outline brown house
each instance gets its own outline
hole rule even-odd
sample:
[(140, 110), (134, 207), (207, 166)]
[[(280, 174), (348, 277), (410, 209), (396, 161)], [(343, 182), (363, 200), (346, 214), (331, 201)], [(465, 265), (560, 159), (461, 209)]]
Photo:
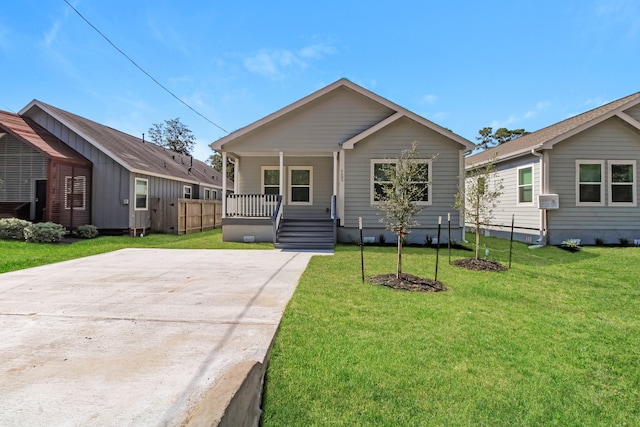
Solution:
[(0, 111), (0, 216), (15, 216), (27, 220), (55, 222), (69, 228), (91, 223), (91, 193), (92, 163), (32, 120), (12, 113)]

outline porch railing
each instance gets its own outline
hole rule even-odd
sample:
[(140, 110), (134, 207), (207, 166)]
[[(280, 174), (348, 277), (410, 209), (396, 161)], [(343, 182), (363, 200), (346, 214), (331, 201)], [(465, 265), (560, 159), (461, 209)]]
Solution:
[(228, 194), (226, 202), (226, 217), (264, 218), (272, 218), (277, 209), (281, 196), (270, 194)]
[(282, 218), (283, 214), (282, 203), (282, 197), (278, 196), (276, 207), (274, 212), (271, 218), (273, 225), (273, 242), (275, 245), (276, 241), (278, 232)]

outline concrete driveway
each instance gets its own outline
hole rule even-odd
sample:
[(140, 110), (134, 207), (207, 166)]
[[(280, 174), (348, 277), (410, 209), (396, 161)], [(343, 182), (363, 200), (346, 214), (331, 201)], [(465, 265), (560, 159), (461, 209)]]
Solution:
[(227, 397), (212, 393), (225, 375), (244, 363), (263, 362), (280, 321), (282, 313), (313, 253), (253, 250), (204, 250), (127, 249), (118, 251), (0, 275), (0, 425), (40, 426), (67, 425), (133, 426), (182, 425), (197, 413), (205, 397), (215, 406)]

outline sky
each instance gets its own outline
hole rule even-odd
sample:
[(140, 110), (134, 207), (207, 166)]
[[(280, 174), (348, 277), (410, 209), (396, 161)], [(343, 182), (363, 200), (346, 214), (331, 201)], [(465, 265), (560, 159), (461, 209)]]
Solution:
[(150, 76), (146, 75), (96, 31), (63, 0), (24, 0), (5, 2), (0, 10), (0, 109), (17, 113), (34, 98), (138, 137), (154, 124), (178, 117), (197, 137), (194, 157), (205, 161), (212, 153), (208, 144), (273, 112), (343, 77), (348, 79), (474, 142), (479, 129), (487, 126), (534, 131), (640, 90), (640, 2), (633, 0), (530, 0), (490, 1), (433, 0), (384, 2), (374, 1), (261, 1), (67, 0), (78, 12)]

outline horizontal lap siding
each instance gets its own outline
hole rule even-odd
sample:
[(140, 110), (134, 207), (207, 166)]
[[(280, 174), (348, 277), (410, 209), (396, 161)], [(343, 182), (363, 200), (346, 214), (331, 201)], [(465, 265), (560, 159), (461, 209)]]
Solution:
[[(538, 229), (540, 222), (540, 214), (537, 202), (540, 186), (540, 158), (533, 156), (526, 156), (526, 157), (511, 161), (501, 163), (496, 166), (496, 172), (495, 179), (498, 180), (502, 179), (503, 188), (502, 193), (498, 199), (498, 204), (494, 212), (494, 216), (491, 222), (493, 224), (510, 227), (513, 214), (515, 227)], [(518, 168), (530, 166), (533, 168), (533, 204), (518, 204)]]
[[(285, 154), (284, 160), (285, 171), (284, 180), (285, 201), (285, 213), (290, 216), (309, 214), (316, 216), (328, 216), (326, 209), (330, 207), (331, 198), (333, 191), (333, 157), (290, 157)], [(291, 206), (286, 204), (288, 197), (288, 171), (290, 166), (313, 166), (313, 206)], [(239, 194), (262, 194), (261, 179), (261, 171), (263, 166), (279, 166), (279, 156), (263, 156), (261, 157), (242, 157), (240, 161), (239, 176)]]
[(439, 156), (432, 162), (432, 204), (419, 213), (416, 219), (420, 224), (419, 228), (437, 228), (438, 216), (442, 216), (445, 222), (449, 212), (452, 216), (450, 221), (457, 226), (459, 220), (457, 211), (453, 208), (455, 194), (457, 191), (459, 179), (459, 158), (461, 145), (409, 119), (404, 118), (356, 144), (354, 150), (345, 150), (346, 163), (344, 172), (345, 188), (345, 204), (344, 227), (358, 227), (358, 217), (363, 217), (364, 226), (370, 228), (382, 227), (380, 211), (370, 203), (371, 187), (371, 159), (397, 158), (403, 150), (409, 149), (414, 141), (418, 142), (419, 158), (428, 158), (436, 154)]
[[(576, 159), (605, 160), (604, 172), (605, 202), (609, 200), (608, 177), (608, 167), (607, 160), (635, 160), (640, 167), (640, 132), (617, 118), (612, 118), (556, 145), (550, 152), (550, 192), (559, 194), (560, 209), (549, 211), (550, 231), (554, 230), (625, 229), (640, 229), (640, 207), (621, 207), (611, 206), (591, 207), (576, 206)], [(636, 180), (640, 176), (636, 170)]]
[(225, 146), (225, 150), (237, 152), (263, 152), (294, 151), (300, 153), (326, 152), (339, 150), (338, 144), (347, 140), (394, 113), (389, 108), (385, 107), (346, 88), (341, 88), (279, 118), (255, 131), (237, 139)]
[(47, 179), (47, 169), (48, 159), (43, 154), (26, 144), (9, 135), (6, 135), (0, 139), (0, 202), (33, 202), (35, 199), (35, 180), (43, 180)]

